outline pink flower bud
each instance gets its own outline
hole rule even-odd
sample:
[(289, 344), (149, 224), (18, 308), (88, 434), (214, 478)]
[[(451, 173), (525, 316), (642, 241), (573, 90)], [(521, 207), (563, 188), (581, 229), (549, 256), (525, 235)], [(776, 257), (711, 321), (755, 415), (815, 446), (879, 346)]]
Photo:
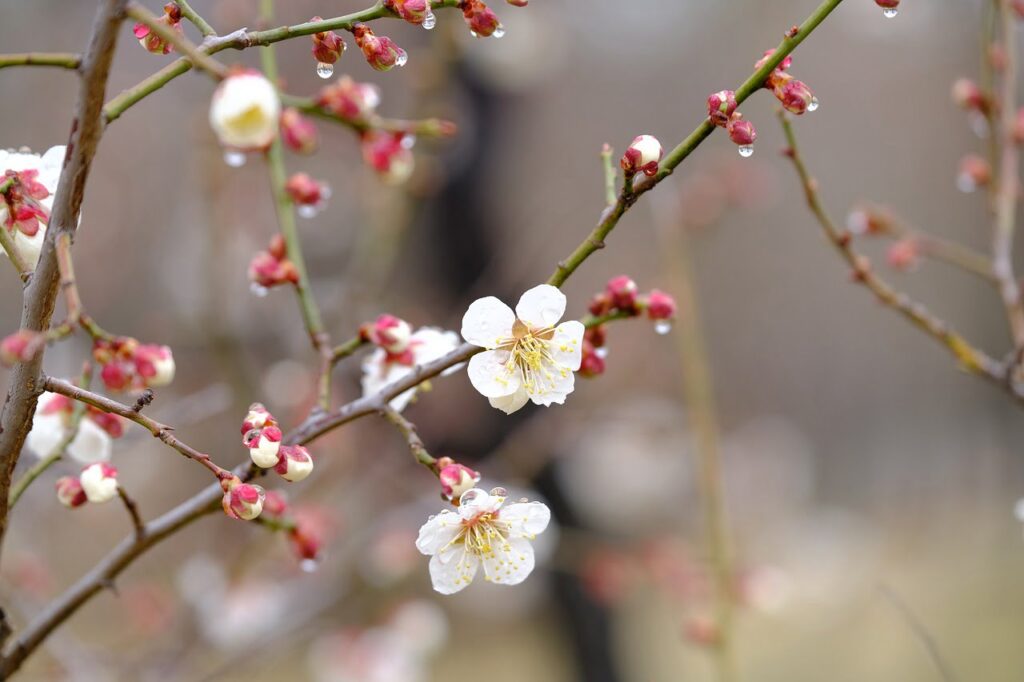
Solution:
[(737, 113), (728, 124), (727, 129), (730, 139), (736, 144), (742, 147), (747, 147), (752, 146), (757, 137), (756, 129), (753, 124), (749, 121), (743, 119)]
[(684, 630), (686, 637), (694, 644), (705, 647), (713, 647), (719, 644), (721, 637), (720, 629), (715, 621), (710, 617), (706, 615), (693, 615), (687, 619)]
[(880, 7), (886, 9), (893, 9), (897, 8), (900, 3), (900, 0), (875, 0), (876, 4)]
[(134, 355), (135, 368), (141, 385), (145, 387), (159, 387), (168, 385), (173, 380), (175, 373), (175, 362), (170, 348), (165, 345), (146, 344), (139, 345)]
[[(142, 23), (136, 23), (133, 28), (134, 35), (144, 49), (155, 54), (167, 54), (173, 51), (173, 45), (166, 41), (155, 33), (146, 25)], [(159, 22), (166, 25), (178, 34), (183, 36), (183, 29), (181, 25), (181, 11), (177, 4), (171, 2), (164, 5), (164, 15), (159, 18)]]
[(291, 150), (302, 154), (311, 154), (318, 146), (318, 134), (314, 123), (309, 118), (304, 116), (295, 108), (289, 107), (282, 112), (280, 120), (280, 132), (283, 143)]
[(299, 519), (294, 526), (288, 533), (288, 541), (294, 555), (302, 561), (317, 561), (322, 545), (321, 529), (316, 526)]
[(851, 234), (872, 236), (886, 234), (891, 230), (895, 219), (891, 212), (880, 206), (869, 205), (856, 208), (849, 213), (846, 222), (846, 228)]
[(117, 496), (117, 469), (113, 466), (106, 462), (96, 462), (85, 467), (80, 474), (79, 479), (82, 489), (89, 502), (96, 503), (103, 503)]
[(87, 417), (95, 423), (112, 438), (119, 438), (123, 436), (124, 432), (124, 422), (123, 418), (117, 415), (104, 412), (91, 406), (87, 406)]
[(723, 90), (709, 96), (708, 101), (708, 114), (710, 119), (716, 126), (725, 127), (735, 111), (738, 105), (736, 100), (734, 91), (728, 90)]
[(241, 432), (243, 436), (253, 429), (261, 429), (265, 426), (277, 426), (277, 422), (273, 416), (262, 403), (254, 402), (249, 406), (247, 414), (242, 423)]
[(453, 500), (460, 497), (464, 492), (475, 487), (482, 477), (480, 473), (454, 461), (449, 457), (442, 457), (437, 461), (439, 479), (443, 493), (448, 500)]
[(655, 175), (658, 170), (658, 164), (663, 155), (663, 149), (659, 141), (651, 135), (640, 135), (633, 140), (620, 161), (620, 165), (626, 174), (634, 174), (640, 171), (649, 176)]
[(225, 492), (221, 502), (225, 513), (231, 518), (243, 520), (253, 520), (261, 514), (266, 494), (263, 488), (257, 485), (242, 483), (238, 477), (232, 477), (221, 481), (222, 488)]
[(279, 457), (275, 470), (281, 477), (290, 482), (296, 482), (304, 480), (312, 472), (314, 465), (312, 458), (306, 448), (300, 445), (280, 447)]
[(285, 184), (285, 190), (295, 204), (302, 206), (317, 206), (326, 199), (327, 189), (325, 185), (312, 179), (308, 174), (299, 172), (292, 175)]
[(481, 0), (463, 0), (461, 7), (466, 23), (474, 37), (480, 38), (493, 36), (500, 38), (504, 34), (504, 30), (496, 14)]
[(80, 481), (77, 477), (69, 476), (65, 476), (58, 479), (55, 486), (58, 499), (60, 503), (67, 507), (72, 508), (80, 506), (86, 503), (88, 499)]
[(389, 314), (381, 314), (369, 328), (367, 332), (367, 338), (372, 342), (390, 353), (400, 353), (408, 348), (413, 328), (406, 321)]
[(647, 313), (650, 320), (668, 320), (674, 318), (676, 311), (676, 303), (671, 295), (654, 288), (647, 297)]
[(988, 103), (984, 95), (978, 86), (971, 80), (967, 78), (960, 78), (955, 81), (952, 87), (951, 93), (953, 101), (960, 107), (966, 110), (974, 110), (984, 113), (988, 108)]
[(786, 110), (796, 115), (801, 115), (814, 107), (815, 97), (809, 87), (800, 80), (790, 78), (779, 82), (775, 87), (774, 92), (777, 98)]
[[(783, 72), (788, 70), (792, 64), (792, 56), (788, 54), (776, 68), (774, 72)], [(755, 63), (755, 68), (758, 69), (762, 67), (771, 58), (775, 51), (773, 48), (765, 51), (762, 58)]]
[(916, 240), (912, 238), (905, 238), (893, 242), (889, 247), (886, 254), (886, 258), (888, 265), (894, 269), (902, 271), (909, 271), (915, 269), (919, 263), (920, 257), (920, 251), (919, 246)]
[(277, 518), (283, 517), (287, 512), (289, 507), (286, 495), (281, 490), (267, 490), (265, 494), (263, 509), (263, 514), (270, 517)]
[(526, 7), (528, 4), (528, 0), (506, 0), (508, 4), (519, 7)]
[(286, 258), (277, 258), (269, 251), (259, 251), (250, 262), (248, 270), (248, 278), (258, 287), (268, 288), (285, 284), (297, 284), (299, 280), (297, 271), (293, 263)]
[(991, 170), (987, 161), (981, 157), (975, 154), (970, 154), (963, 157), (960, 162), (957, 179), (957, 185), (960, 190), (967, 193), (972, 192), (978, 188), (987, 185), (991, 180)]
[(613, 308), (611, 299), (607, 292), (602, 292), (594, 295), (589, 304), (588, 309), (591, 314), (595, 316), (600, 316), (610, 311)]
[(599, 348), (604, 346), (606, 342), (606, 325), (601, 325), (591, 327), (585, 330), (584, 335), (584, 339), (594, 347)]
[(400, 184), (410, 177), (414, 168), (414, 159), (411, 149), (412, 137), (402, 133), (386, 133), (370, 132), (363, 136), (362, 152), (364, 160), (378, 175), (387, 184)]
[(336, 82), (321, 89), (317, 97), (317, 104), (326, 111), (346, 121), (359, 121), (371, 116), (375, 111), (380, 101), (379, 90), (376, 85), (365, 83), (358, 83), (346, 75), (341, 78)]
[(632, 310), (635, 306), (638, 287), (636, 283), (627, 275), (620, 275), (609, 280), (606, 286), (606, 292), (610, 297), (614, 307), (623, 310)]
[(585, 377), (592, 378), (600, 375), (605, 372), (605, 359), (597, 353), (597, 350), (590, 341), (585, 340), (582, 346), (582, 354), (580, 368), (577, 372)]
[(432, 22), (435, 21), (429, 0), (385, 0), (385, 5), (394, 11), (399, 17), (408, 22), (415, 25), (423, 25), (432, 26)]
[(42, 337), (41, 333), (25, 329), (22, 329), (5, 337), (0, 343), (0, 364), (9, 367), (17, 363), (30, 361), (39, 348)]
[(373, 69), (380, 71), (388, 71), (397, 66), (404, 66), (408, 58), (407, 53), (395, 44), (393, 40), (385, 36), (377, 37), (367, 25), (359, 23), (355, 25), (352, 30), (357, 45), (362, 51), (367, 61)]
[[(316, 33), (311, 36), (312, 42), (312, 54), (318, 63), (332, 64), (336, 63), (347, 47), (342, 39), (333, 31), (328, 31), (324, 32)], [(321, 17), (317, 16), (310, 19), (311, 22), (323, 21)]]
[(266, 425), (260, 429), (253, 428), (243, 436), (243, 444), (249, 448), (250, 458), (256, 466), (267, 469), (275, 467), (279, 463), (282, 435), (282, 431), (276, 426)]

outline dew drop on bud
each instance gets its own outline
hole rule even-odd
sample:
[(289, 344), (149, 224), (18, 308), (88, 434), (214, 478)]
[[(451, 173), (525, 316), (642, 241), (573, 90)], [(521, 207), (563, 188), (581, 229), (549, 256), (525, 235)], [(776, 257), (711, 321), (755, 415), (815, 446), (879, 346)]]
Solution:
[(303, 572), (308, 573), (313, 573), (317, 571), (319, 567), (319, 562), (315, 559), (307, 558), (309, 559), (303, 559), (300, 563), (300, 567)]
[(471, 36), (475, 38), (479, 38), (479, 36), (477, 32), (471, 30), (470, 33)]
[(408, 57), (407, 53), (401, 53), (396, 57), (395, 65), (399, 67), (403, 67), (408, 61)]
[(500, 39), (505, 35), (506, 31), (503, 26), (499, 25), (492, 34), (493, 38)]
[(412, 134), (406, 134), (401, 140), (400, 144), (402, 148), (407, 149), (412, 149), (416, 142), (416, 136)]
[(428, 12), (424, 17), (422, 24), (423, 28), (427, 30), (431, 30), (435, 28), (436, 24), (436, 15), (432, 12)]
[(806, 108), (807, 112), (812, 112), (816, 111), (819, 107), (819, 101), (816, 96), (812, 96), (812, 98)]
[(883, 8), (883, 16), (887, 18), (895, 18), (898, 14), (898, 8)]
[(467, 491), (462, 494), (460, 498), (460, 505), (470, 504), (477, 500), (483, 493), (483, 491), (479, 489), (474, 488)]
[(668, 334), (671, 330), (672, 326), (670, 321), (665, 320), (660, 320), (655, 323), (654, 328), (655, 332), (660, 335), (664, 335)]
[(741, 157), (748, 158), (753, 154), (754, 150), (753, 145), (742, 145), (738, 147), (738, 152)]
[(244, 165), (246, 161), (246, 156), (244, 153), (237, 151), (230, 150), (225, 152), (223, 158), (225, 163), (230, 167), (234, 168), (238, 168)]
[(964, 193), (972, 193), (977, 189), (977, 185), (969, 173), (962, 173), (957, 176), (956, 185), (959, 190)]
[(261, 298), (266, 296), (269, 293), (267, 288), (255, 282), (250, 284), (250, 292), (254, 295)]
[(608, 351), (607, 347), (602, 347), (595, 349), (594, 353), (598, 358), (605, 359), (608, 355)]
[(298, 206), (297, 211), (299, 216), (306, 219), (314, 218), (318, 212), (317, 206), (310, 204), (303, 204)]
[(332, 64), (323, 62), (318, 62), (316, 66), (316, 73), (319, 77), (323, 79), (327, 79), (332, 76), (334, 71), (334, 67)]
[(490, 490), (489, 494), (493, 496), (500, 497), (508, 497), (508, 492), (506, 488), (500, 487), (495, 487)]

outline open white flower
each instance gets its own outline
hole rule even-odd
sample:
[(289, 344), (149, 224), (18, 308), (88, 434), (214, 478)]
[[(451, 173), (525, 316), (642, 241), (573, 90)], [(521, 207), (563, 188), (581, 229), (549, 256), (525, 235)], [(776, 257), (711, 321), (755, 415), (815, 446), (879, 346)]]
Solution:
[[(46, 391), (39, 399), (38, 407), (32, 422), (32, 427), (26, 439), (26, 445), (38, 458), (45, 458), (52, 455), (68, 434), (70, 417), (65, 411), (46, 410), (48, 403), (60, 397)], [(112, 453), (112, 438), (106, 431), (86, 415), (79, 423), (77, 433), (66, 449), (66, 455), (83, 464), (110, 461)]]
[[(439, 358), (454, 350), (459, 344), (458, 336), (453, 332), (425, 326), (412, 334), (404, 351), (399, 353), (390, 353), (380, 347), (363, 362), (362, 388), (364, 395), (373, 395), (392, 383), (411, 373), (417, 366)], [(417, 389), (412, 388), (396, 396), (390, 403), (391, 407), (399, 411), (403, 410), (413, 398)], [(445, 375), (461, 369), (461, 364), (444, 371)]]
[(496, 297), (486, 297), (473, 301), (463, 318), (462, 335), (468, 343), (489, 349), (470, 358), (468, 369), (469, 378), (475, 389), (488, 398), (492, 406), (509, 414), (518, 410), (529, 400), (538, 405), (562, 404), (574, 388), (574, 373), (581, 365), (584, 325), (576, 320), (557, 324), (565, 312), (566, 298), (558, 288), (544, 283), (522, 294), (514, 312)]
[(280, 100), (276, 89), (272, 83), (259, 72), (247, 71), (226, 77), (214, 93), (209, 114), (210, 123), (223, 146), (243, 151), (261, 149), (270, 145), (278, 133), (281, 108)]
[(453, 594), (465, 588), (473, 579), (479, 567), (483, 567), (485, 581), (508, 585), (520, 584), (532, 571), (535, 564), (534, 552), (530, 541), (547, 528), (551, 517), (550, 509), (542, 503), (521, 501), (504, 507), (505, 491), (496, 488), (490, 494), (480, 489), (471, 489), (462, 495), (458, 512), (444, 510), (421, 527), (415, 546), (420, 552), (431, 557), (429, 568), (434, 589), (442, 594)]
[[(61, 171), (66, 149), (64, 145), (51, 147), (42, 156), (28, 152), (17, 152), (0, 149), (0, 181), (7, 170), (19, 172), (29, 170), (37, 170), (38, 174), (35, 179), (45, 187), (50, 194), (37, 203), (48, 212), (51, 210)], [(46, 226), (41, 224), (38, 230), (31, 238), (18, 229), (13, 230), (12, 235), (15, 246), (25, 262), (32, 267), (36, 266), (45, 236)], [(8, 209), (4, 201), (0, 201), (0, 227), (8, 222)]]

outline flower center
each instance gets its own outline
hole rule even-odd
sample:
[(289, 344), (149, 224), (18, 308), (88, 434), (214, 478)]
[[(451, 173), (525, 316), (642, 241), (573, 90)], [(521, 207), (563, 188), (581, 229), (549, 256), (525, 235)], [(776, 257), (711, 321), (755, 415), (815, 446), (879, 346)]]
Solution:
[(558, 378), (564, 378), (566, 371), (558, 366), (551, 353), (551, 341), (554, 337), (555, 329), (550, 327), (534, 329), (517, 319), (513, 325), (512, 336), (501, 342), (497, 349), (509, 351), (509, 357), (505, 364), (506, 371), (511, 375), (516, 372), (520, 374), (522, 386), (531, 395), (542, 393), (553, 387)]

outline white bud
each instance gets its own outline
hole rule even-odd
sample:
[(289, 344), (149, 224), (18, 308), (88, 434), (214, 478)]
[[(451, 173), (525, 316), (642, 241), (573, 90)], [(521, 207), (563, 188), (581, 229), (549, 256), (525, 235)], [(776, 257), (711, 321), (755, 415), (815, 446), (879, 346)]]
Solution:
[(80, 475), (80, 482), (88, 500), (94, 503), (102, 503), (110, 500), (117, 496), (117, 490), (118, 486), (116, 476), (118, 471), (112, 466), (103, 462), (97, 462), (86, 467)]
[(260, 73), (246, 72), (227, 77), (214, 92), (209, 115), (210, 124), (223, 146), (240, 150), (265, 149), (275, 138), (278, 132), (281, 107), (279, 96), (273, 84)]

